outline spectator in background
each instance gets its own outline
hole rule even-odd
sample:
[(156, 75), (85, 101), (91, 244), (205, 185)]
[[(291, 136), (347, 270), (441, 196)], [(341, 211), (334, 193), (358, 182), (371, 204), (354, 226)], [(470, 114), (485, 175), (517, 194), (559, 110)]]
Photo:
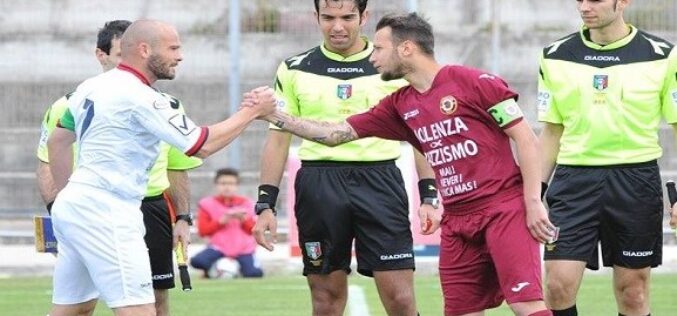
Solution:
[(206, 274), (219, 259), (226, 257), (237, 260), (240, 266), (240, 272), (243, 277), (262, 277), (263, 273), (254, 257), (256, 243), (252, 235), (252, 229), (255, 223), (254, 204), (249, 198), (238, 194), (239, 175), (237, 169), (225, 168), (217, 171), (214, 179), (216, 195), (206, 197), (200, 200), (198, 206), (198, 231), (200, 236), (209, 238), (208, 247), (196, 255), (191, 260), (191, 264), (194, 268), (204, 270)]

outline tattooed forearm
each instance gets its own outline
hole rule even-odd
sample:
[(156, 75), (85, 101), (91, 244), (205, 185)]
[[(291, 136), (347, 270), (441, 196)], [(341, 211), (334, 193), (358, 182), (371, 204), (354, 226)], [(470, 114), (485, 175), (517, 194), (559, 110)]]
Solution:
[(266, 119), (276, 126), (300, 137), (330, 146), (335, 146), (358, 139), (359, 137), (352, 127), (345, 121), (337, 123), (320, 121), (309, 120), (291, 116), (285, 113), (277, 111)]

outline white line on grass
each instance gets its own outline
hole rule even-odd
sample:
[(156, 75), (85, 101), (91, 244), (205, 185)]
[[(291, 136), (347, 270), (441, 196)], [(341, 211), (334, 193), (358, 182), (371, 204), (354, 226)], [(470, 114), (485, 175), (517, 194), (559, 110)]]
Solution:
[(354, 285), (350, 285), (348, 291), (348, 305), (350, 316), (368, 316), (370, 315), (363, 288), (359, 286)]

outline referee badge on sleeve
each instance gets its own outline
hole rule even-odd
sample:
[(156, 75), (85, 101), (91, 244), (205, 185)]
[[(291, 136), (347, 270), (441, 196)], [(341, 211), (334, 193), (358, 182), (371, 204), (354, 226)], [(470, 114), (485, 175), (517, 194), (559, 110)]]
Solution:
[(178, 114), (171, 117), (168, 121), (171, 125), (179, 131), (182, 135), (186, 136), (192, 133), (196, 129), (196, 125), (189, 119), (185, 115), (181, 114)]
[(676, 90), (672, 92), (672, 100), (674, 105), (677, 106), (677, 90)]

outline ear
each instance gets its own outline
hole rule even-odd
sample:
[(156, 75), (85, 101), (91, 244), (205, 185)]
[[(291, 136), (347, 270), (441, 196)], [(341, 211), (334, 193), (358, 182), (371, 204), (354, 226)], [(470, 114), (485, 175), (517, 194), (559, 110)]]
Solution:
[(103, 65), (108, 55), (104, 51), (99, 48), (96, 48), (95, 51), (95, 55), (100, 64), (102, 64)]
[(366, 24), (368, 20), (369, 14), (369, 10), (365, 9), (365, 10), (360, 17), (360, 27), (364, 27)]
[(630, 6), (631, 0), (618, 0), (617, 4), (617, 8), (615, 9), (623, 11), (629, 4)]
[(139, 50), (140, 56), (146, 59), (152, 54), (152, 50), (149, 44), (143, 42), (139, 44), (138, 43), (137, 49)]
[(402, 57), (407, 57), (412, 55), (415, 49), (415, 44), (410, 40), (406, 40), (401, 43), (397, 47), (399, 55)]

